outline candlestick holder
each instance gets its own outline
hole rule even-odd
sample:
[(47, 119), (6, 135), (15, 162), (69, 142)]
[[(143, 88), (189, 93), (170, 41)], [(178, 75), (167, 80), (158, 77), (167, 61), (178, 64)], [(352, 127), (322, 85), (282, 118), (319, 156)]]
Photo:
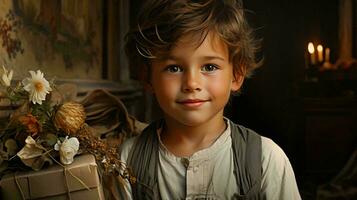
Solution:
[(316, 82), (318, 81), (318, 77), (319, 71), (321, 65), (319, 64), (309, 64), (305, 71), (305, 81), (310, 82)]

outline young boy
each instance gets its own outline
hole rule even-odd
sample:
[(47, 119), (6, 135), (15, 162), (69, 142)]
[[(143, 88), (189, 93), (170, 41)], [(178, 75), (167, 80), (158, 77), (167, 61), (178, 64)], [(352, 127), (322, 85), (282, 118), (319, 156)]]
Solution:
[(237, 92), (241, 88), (243, 81), (257, 65), (255, 60), (256, 44), (252, 38), (251, 31), (244, 18), (242, 3), (237, 0), (147, 0), (139, 16), (138, 28), (128, 34), (126, 47), (131, 66), (136, 67), (149, 90), (154, 94), (163, 112), (163, 119), (152, 123), (137, 137), (129, 139), (122, 145), (121, 158), (127, 164), (131, 177), (125, 182), (122, 194), (130, 199), (269, 199), (274, 200), (281, 199), (292, 200), (300, 198), (293, 171), (288, 159), (282, 150), (271, 140), (261, 136), (249, 129), (233, 123), (222, 114), (232, 92)]

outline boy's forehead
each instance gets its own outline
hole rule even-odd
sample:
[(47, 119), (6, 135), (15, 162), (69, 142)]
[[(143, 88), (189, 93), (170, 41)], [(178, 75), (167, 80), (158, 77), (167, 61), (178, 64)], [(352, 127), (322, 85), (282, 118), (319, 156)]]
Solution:
[(221, 46), (225, 46), (225, 44), (216, 33), (215, 33), (211, 31), (206, 34), (200, 34), (194, 33), (186, 34), (182, 36), (178, 39), (174, 45), (174, 47), (181, 46), (193, 47), (198, 48), (204, 43), (206, 42), (212, 46), (215, 47), (218, 45)]
[(183, 51), (195, 51), (199, 49), (204, 49), (208, 51), (206, 52), (212, 51), (215, 53), (224, 54), (228, 54), (228, 48), (226, 44), (217, 34), (213, 33), (209, 33), (204, 36), (201, 36), (197, 34), (188, 34), (184, 35), (177, 40), (172, 46), (170, 51), (166, 52), (162, 52), (163, 54), (159, 57), (163, 59), (166, 59), (167, 57), (171, 57)]

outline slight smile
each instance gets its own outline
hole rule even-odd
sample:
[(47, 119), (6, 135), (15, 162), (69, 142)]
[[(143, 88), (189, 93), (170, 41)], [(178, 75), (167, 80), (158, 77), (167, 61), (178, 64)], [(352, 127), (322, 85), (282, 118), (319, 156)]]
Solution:
[(195, 107), (199, 107), (200, 106), (206, 102), (210, 101), (209, 100), (195, 99), (184, 99), (186, 100), (177, 101), (177, 103), (178, 103), (185, 106), (195, 108)]

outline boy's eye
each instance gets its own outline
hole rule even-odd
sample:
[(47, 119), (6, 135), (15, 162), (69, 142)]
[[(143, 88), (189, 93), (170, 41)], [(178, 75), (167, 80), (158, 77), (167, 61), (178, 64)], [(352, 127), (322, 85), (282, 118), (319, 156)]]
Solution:
[(175, 65), (171, 65), (165, 68), (165, 70), (169, 72), (174, 73), (181, 72), (182, 70), (179, 66)]
[(217, 70), (218, 68), (216, 65), (212, 64), (207, 64), (202, 67), (202, 71), (207, 72), (211, 72)]

